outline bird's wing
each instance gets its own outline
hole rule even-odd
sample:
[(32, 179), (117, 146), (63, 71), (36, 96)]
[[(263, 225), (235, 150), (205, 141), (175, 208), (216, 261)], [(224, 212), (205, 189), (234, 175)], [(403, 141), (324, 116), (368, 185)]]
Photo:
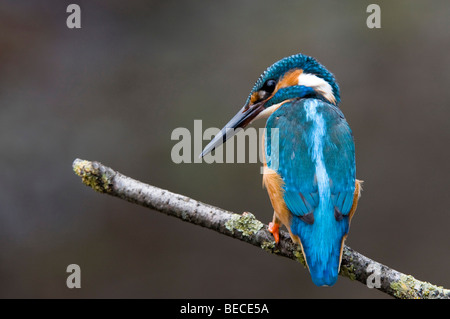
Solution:
[[(304, 99), (287, 102), (271, 115), (267, 122), (265, 142), (266, 158), (268, 167), (276, 171), (281, 177), (284, 183), (284, 200), (288, 208), (294, 215), (303, 216), (314, 211), (319, 204), (319, 190), (317, 178), (317, 164), (312, 155), (314, 146), (312, 133), (314, 123), (306, 116), (305, 105), (309, 100)], [(323, 163), (330, 182), (330, 196), (335, 209), (335, 213), (345, 215), (349, 213), (353, 202), (353, 196), (355, 188), (355, 166), (353, 137), (350, 129), (341, 111), (336, 107), (325, 102), (315, 100), (317, 113), (321, 115), (326, 125), (322, 139), (323, 151)]]
[(355, 163), (355, 150), (352, 131), (342, 114), (330, 129), (328, 137), (328, 148), (325, 149), (325, 163), (330, 180), (331, 192), (331, 200), (338, 214), (348, 215), (351, 209), (354, 200), (356, 168)]

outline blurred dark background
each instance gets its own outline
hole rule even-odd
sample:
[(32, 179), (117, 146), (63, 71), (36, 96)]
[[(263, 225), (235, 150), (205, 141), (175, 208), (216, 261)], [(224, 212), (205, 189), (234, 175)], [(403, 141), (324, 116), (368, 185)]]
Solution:
[[(268, 66), (283, 57), (301, 52), (315, 57), (337, 76), (342, 92), (342, 107), (355, 136), (358, 178), (365, 180), (363, 196), (353, 222), (347, 244), (361, 253), (402, 272), (444, 287), (450, 287), (449, 225), (450, 143), (450, 5), (448, 1), (376, 1), (381, 7), (381, 29), (368, 29), (366, 8), (372, 1), (189, 1), (104, 1), (1, 1), (0, 10), (0, 298), (387, 298), (384, 294), (341, 276), (334, 288), (316, 288), (301, 264), (271, 255), (255, 247), (106, 195), (99, 194), (83, 185), (70, 166), (75, 158), (99, 161), (133, 178), (236, 212), (251, 211), (264, 222), (271, 221), (272, 211), (266, 191), (261, 188), (260, 164), (175, 164), (171, 161), (172, 131), (178, 127), (193, 129), (194, 119), (202, 119), (204, 127), (222, 127), (244, 102), (257, 77)], [(82, 29), (66, 28), (66, 6), (71, 3), (80, 4)], [(66, 288), (66, 266), (73, 263), (81, 265), (81, 289)]]

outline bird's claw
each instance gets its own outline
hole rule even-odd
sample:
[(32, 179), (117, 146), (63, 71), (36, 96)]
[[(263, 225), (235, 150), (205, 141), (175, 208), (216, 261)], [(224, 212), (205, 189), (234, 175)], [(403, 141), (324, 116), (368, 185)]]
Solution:
[(279, 242), (279, 224), (272, 222), (270, 222), (269, 225), (268, 229), (272, 234), (274, 238), (276, 243), (278, 244)]

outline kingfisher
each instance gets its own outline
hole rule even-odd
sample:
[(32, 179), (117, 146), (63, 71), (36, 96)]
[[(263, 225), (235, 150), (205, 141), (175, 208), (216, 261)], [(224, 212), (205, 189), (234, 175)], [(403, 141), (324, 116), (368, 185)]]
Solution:
[(278, 245), (280, 226), (285, 226), (294, 242), (299, 244), (314, 284), (318, 286), (333, 286), (337, 280), (344, 245), (360, 196), (362, 181), (356, 179), (355, 150), (353, 134), (339, 106), (340, 100), (340, 90), (334, 76), (314, 58), (303, 54), (296, 54), (282, 59), (267, 68), (260, 76), (253, 87), (244, 105), (238, 112), (211, 141), (199, 156), (203, 157), (253, 121), (259, 119), (267, 119), (263, 141), (263, 184), (267, 191), (274, 211), (273, 220), (269, 224), (269, 229)]

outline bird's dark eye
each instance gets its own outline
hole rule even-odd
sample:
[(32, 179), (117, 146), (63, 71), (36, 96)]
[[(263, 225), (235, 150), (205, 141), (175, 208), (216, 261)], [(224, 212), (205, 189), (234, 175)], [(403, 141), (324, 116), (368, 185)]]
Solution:
[(268, 79), (264, 84), (261, 89), (262, 90), (268, 93), (272, 93), (274, 90), (276, 86), (276, 81), (272, 79)]

